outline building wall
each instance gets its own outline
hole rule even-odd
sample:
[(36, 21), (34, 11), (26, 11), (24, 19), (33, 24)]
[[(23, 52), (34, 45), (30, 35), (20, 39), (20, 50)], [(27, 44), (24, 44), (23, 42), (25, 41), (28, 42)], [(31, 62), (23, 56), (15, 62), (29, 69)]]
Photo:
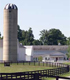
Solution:
[[(53, 51), (50, 50), (49, 52), (48, 50), (33, 50), (33, 46), (25, 46), (27, 48), (21, 47), (19, 46), (19, 41), (17, 40), (17, 59), (18, 59), (18, 61), (23, 61), (23, 60), (26, 60), (26, 61), (32, 61), (33, 60), (33, 58), (37, 58), (39, 56), (39, 53), (41, 55), (41, 54), (44, 54), (44, 55), (42, 55), (44, 61), (45, 60), (46, 56), (48, 60), (49, 57), (51, 60), (50, 61), (55, 60), (55, 58), (50, 56), (49, 54), (52, 52), (54, 53), (55, 52), (54, 50)], [(0, 60), (3, 60), (3, 48), (2, 47), (0, 47)], [(59, 60), (64, 60), (64, 57), (60, 57)], [(46, 53), (48, 53), (47, 55)], [(37, 57), (34, 56), (37, 56)], [(65, 53), (64, 53), (65, 54)], [(45, 54), (46, 54), (46, 55)], [(38, 55), (38, 56), (37, 55)], [(44, 55), (45, 55), (45, 56)]]
[[(19, 41), (17, 39), (17, 60), (20, 61), (26, 60), (25, 59), (25, 48), (23, 47), (19, 47)], [(0, 46), (0, 62), (3, 61), (3, 46)], [(13, 57), (12, 56), (12, 58), (13, 58)]]
[(26, 52), (25, 50), (26, 57), (26, 61), (32, 61), (33, 51), (33, 47), (31, 46), (23, 46), (26, 47)]
[(3, 48), (0, 48), (0, 61), (4, 60), (3, 59)]
[(50, 59), (50, 55), (47, 55), (42, 58), (44, 60), (49, 60)]
[[(56, 58), (58, 58), (58, 60), (64, 60), (64, 57), (66, 61), (67, 59), (65, 52), (66, 51), (61, 52), (63, 51), (59, 51), (59, 52), (55, 50), (33, 50), (33, 58), (39, 58), (37, 57), (42, 56), (42, 61), (54, 61), (52, 62), (56, 61)], [(51, 56), (52, 55), (54, 56)]]
[(25, 59), (25, 48), (19, 48), (18, 51), (17, 58), (18, 56), (18, 61), (24, 61)]
[(31, 56), (26, 55), (25, 57), (26, 59), (24, 60), (29, 61), (33, 61), (33, 57)]

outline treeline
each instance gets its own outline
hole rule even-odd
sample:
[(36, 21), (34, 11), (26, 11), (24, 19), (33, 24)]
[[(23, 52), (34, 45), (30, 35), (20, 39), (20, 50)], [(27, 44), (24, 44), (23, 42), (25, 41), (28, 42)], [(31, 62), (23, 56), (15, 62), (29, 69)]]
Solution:
[[(67, 38), (59, 29), (51, 28), (53, 29), (47, 30), (43, 29), (42, 32), (41, 30), (39, 36), (41, 37), (38, 39), (34, 39), (34, 36), (32, 28), (27, 29), (29, 30), (24, 30), (20, 29), (20, 27), (18, 24), (18, 31), (17, 29), (18, 37), (19, 42), (23, 44), (24, 45), (69, 45), (70, 43), (70, 37)], [(1, 36), (1, 32), (0, 34), (0, 39), (4, 38), (2, 37)]]
[(33, 31), (32, 28), (29, 28), (28, 32), (27, 30), (25, 31), (26, 30), (22, 30), (21, 31), (20, 26), (18, 26), (18, 36), (19, 42), (23, 44), (24, 45), (42, 45), (42, 42), (39, 40), (34, 39)]
[(69, 45), (70, 43), (70, 37), (68, 38), (58, 29), (52, 28), (54, 29), (47, 30), (43, 29), (42, 32), (41, 30), (39, 36), (41, 37), (38, 39), (34, 39), (34, 36), (32, 28), (29, 28), (29, 29), (25, 31), (26, 30), (22, 30), (21, 31), (20, 26), (18, 26), (18, 36), (19, 42), (23, 44), (24, 45), (59, 45), (57, 44), (62, 45)]

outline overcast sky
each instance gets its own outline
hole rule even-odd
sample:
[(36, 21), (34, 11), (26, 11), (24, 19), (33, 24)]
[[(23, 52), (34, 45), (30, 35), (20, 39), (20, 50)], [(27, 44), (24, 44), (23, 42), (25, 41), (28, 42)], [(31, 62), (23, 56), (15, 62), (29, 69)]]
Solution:
[(70, 36), (70, 0), (0, 0), (0, 31), (2, 34), (3, 36), (3, 12), (4, 8), (7, 3), (11, 3), (16, 4), (16, 5), (18, 8), (18, 24), (19, 24), (21, 29), (24, 30), (28, 30), (30, 26), (32, 28), (35, 39), (39, 39), (39, 35), (41, 30), (46, 29), (48, 30), (52, 28), (60, 29), (65, 36), (68, 37)]

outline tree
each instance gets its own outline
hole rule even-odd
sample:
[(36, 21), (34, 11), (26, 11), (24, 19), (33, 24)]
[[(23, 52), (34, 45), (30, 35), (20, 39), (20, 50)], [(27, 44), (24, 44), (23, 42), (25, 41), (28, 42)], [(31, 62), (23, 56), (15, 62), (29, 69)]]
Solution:
[(30, 29), (28, 31), (22, 30), (22, 40), (19, 42), (22, 42), (23, 45), (33, 45), (34, 37), (33, 33), (32, 28), (28, 28)]
[(62, 32), (58, 29), (50, 29), (49, 31), (45, 30), (40, 31), (40, 37), (41, 35), (40, 40), (43, 44), (44, 45), (58, 45), (59, 42), (63, 45), (67, 44), (66, 43), (66, 37), (65, 37), (63, 33), (62, 35)]
[(67, 40), (67, 45), (70, 45), (70, 37), (68, 37)]
[(0, 38), (1, 36), (1, 31), (0, 33)]
[(48, 43), (48, 31), (44, 29), (45, 30), (40, 31), (40, 41), (41, 41), (43, 45), (47, 45)]
[(38, 40), (34, 40), (33, 43), (33, 45), (42, 45), (42, 42)]
[(38, 59), (38, 61), (42, 61), (42, 56), (39, 56)]
[(69, 59), (70, 57), (70, 46), (69, 44), (67, 51), (68, 51), (67, 56)]
[(18, 30), (17, 28), (18, 37), (17, 35), (19, 41), (23, 40), (22, 39), (22, 30), (21, 30), (19, 25), (17, 26)]
[(48, 33), (49, 33), (48, 38), (48, 44), (51, 45), (58, 45), (58, 41), (59, 42), (63, 45), (67, 44), (66, 43), (66, 37), (65, 37), (63, 33), (62, 35), (62, 32), (58, 29), (50, 29)]
[(24, 45), (58, 45), (59, 42), (61, 45), (65, 45), (70, 43), (70, 38), (66, 39), (67, 38), (63, 35), (65, 34), (61, 34), (63, 33), (58, 29), (53, 29), (55, 28), (48, 30), (42, 29), (44, 30), (40, 31), (40, 36), (39, 40), (34, 39), (33, 31), (31, 27), (27, 30), (25, 31), (26, 30), (21, 30), (19, 25), (17, 26), (18, 28), (17, 33), (18, 31), (18, 36), (19, 42), (20, 42)]
[(29, 45), (33, 45), (34, 37), (33, 32), (31, 26), (28, 31), (26, 36), (28, 40), (28, 42), (31, 44)]
[(3, 35), (1, 38), (1, 31), (0, 33), (0, 39), (3, 39)]

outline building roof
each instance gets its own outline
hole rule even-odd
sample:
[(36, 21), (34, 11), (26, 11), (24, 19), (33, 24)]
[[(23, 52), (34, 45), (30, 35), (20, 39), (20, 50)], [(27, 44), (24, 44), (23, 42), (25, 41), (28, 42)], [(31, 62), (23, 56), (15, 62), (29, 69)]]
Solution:
[(65, 56), (65, 54), (60, 52), (55, 51), (55, 52), (48, 53), (42, 54), (34, 54), (33, 57), (37, 57), (42, 56), (42, 57), (49, 56)]
[(50, 53), (50, 56), (64, 56), (66, 54), (59, 52), (53, 52), (55, 53)]
[(36, 45), (38, 46), (33, 46), (33, 50), (55, 50), (59, 51), (63, 50), (66, 51), (68, 47), (67, 45), (59, 45), (61, 46), (57, 45)]
[(25, 47), (20, 43), (19, 42), (19, 47), (22, 48), (27, 48)]
[(17, 9), (17, 6), (14, 4), (9, 3), (9, 4), (6, 5), (4, 9)]
[[(66, 45), (59, 45), (61, 46), (55, 45), (43, 45), (31, 46), (24, 46), (21, 44), (19, 44), (19, 47), (28, 48), (32, 48), (34, 50), (46, 50), (51, 51), (49, 50), (58, 51), (67, 51), (68, 46)], [(0, 47), (3, 47), (3, 39), (0, 39)]]

